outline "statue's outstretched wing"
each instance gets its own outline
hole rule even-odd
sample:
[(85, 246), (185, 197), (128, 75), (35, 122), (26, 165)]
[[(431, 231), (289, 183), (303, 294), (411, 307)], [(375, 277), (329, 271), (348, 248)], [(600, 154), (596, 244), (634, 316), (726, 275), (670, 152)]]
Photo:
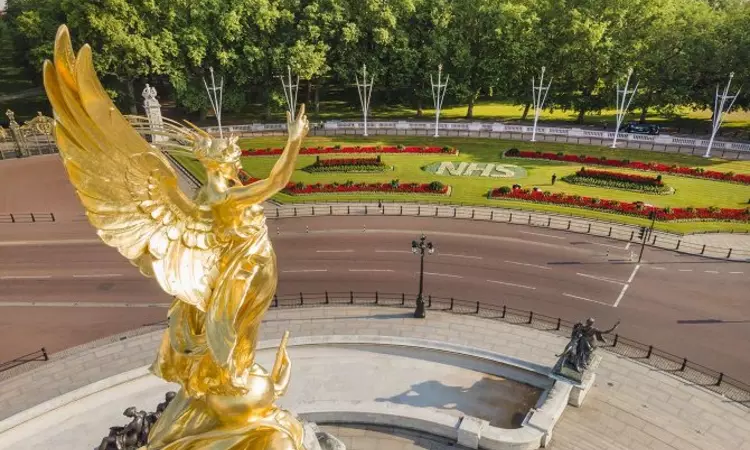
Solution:
[(86, 210), (89, 220), (105, 243), (116, 248), (146, 275), (155, 277), (164, 291), (203, 310), (213, 281), (218, 275), (218, 259), (224, 244), (215, 236), (211, 211), (197, 206), (179, 189), (175, 172), (163, 155), (149, 146), (115, 107), (99, 82), (93, 66), (91, 49), (86, 45), (74, 56), (67, 27), (61, 26), (55, 44), (54, 63), (47, 61), (44, 66), (44, 85), (56, 117), (55, 137), (69, 177)]
[[(192, 158), (196, 158), (192, 150), (201, 137), (198, 133), (173, 120), (166, 118), (162, 118), (162, 124), (156, 128), (151, 122), (148, 117), (135, 115), (126, 115), (125, 117), (137, 132), (144, 138), (148, 136), (151, 138), (151, 145), (162, 152), (177, 156), (186, 156)], [(208, 133), (202, 132), (205, 138)]]

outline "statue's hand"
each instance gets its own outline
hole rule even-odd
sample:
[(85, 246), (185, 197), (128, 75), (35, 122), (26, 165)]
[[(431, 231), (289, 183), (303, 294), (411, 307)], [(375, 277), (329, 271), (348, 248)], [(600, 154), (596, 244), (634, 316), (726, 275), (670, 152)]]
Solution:
[(303, 139), (307, 134), (309, 130), (309, 123), (306, 115), (305, 114), (305, 105), (302, 104), (298, 113), (295, 121), (291, 121), (291, 116), (289, 112), (287, 112), (287, 123), (289, 138), (289, 140), (298, 141)]
[(277, 359), (272, 376), (275, 391), (277, 396), (283, 395), (286, 391), (290, 380), (291, 370), (291, 362), (287, 350), (284, 348), (277, 353)]
[(274, 385), (274, 389), (277, 397), (282, 395), (285, 393), (289, 383), (291, 374), (291, 362), (286, 347), (289, 333), (287, 330), (283, 337), (276, 355), (276, 360), (271, 375)]

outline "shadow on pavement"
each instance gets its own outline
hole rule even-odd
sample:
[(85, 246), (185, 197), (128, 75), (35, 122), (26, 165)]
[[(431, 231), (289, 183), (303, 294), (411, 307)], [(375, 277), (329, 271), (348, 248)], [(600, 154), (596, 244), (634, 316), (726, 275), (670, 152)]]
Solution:
[(519, 428), (530, 408), (534, 407), (540, 396), (541, 390), (532, 386), (511, 380), (493, 376), (486, 376), (469, 387), (447, 385), (437, 380), (431, 380), (412, 385), (410, 389), (402, 393), (389, 398), (376, 398), (377, 402), (388, 402), (413, 406), (457, 411), (478, 418), (489, 421), (492, 426), (504, 428)]

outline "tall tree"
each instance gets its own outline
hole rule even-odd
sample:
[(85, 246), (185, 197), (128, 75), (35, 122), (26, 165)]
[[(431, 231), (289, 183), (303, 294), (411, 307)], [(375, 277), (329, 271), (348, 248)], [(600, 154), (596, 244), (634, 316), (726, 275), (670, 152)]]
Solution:
[(649, 26), (659, 8), (660, 0), (547, 0), (541, 22), (550, 50), (550, 57), (556, 69), (555, 94), (551, 101), (565, 109), (573, 109), (578, 112), (577, 122), (582, 123), (587, 112), (600, 110), (605, 107), (615, 105), (614, 85), (637, 60), (649, 31)]
[(100, 74), (115, 81), (119, 92), (124, 92), (127, 104), (132, 113), (137, 113), (136, 106), (139, 102), (136, 93), (136, 82), (150, 76), (164, 74), (169, 71), (170, 60), (177, 52), (177, 45), (169, 25), (169, 19), (153, 0), (103, 0), (95, 2), (83, 2), (76, 0), (61, 0), (61, 8), (65, 12), (68, 25), (78, 40), (89, 43), (97, 54), (95, 65)]

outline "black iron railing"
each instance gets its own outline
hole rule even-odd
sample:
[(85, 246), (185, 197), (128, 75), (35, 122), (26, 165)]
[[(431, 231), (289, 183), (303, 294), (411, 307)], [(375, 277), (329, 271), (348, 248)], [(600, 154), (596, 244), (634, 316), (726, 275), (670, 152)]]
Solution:
[[(331, 204), (312, 204), (284, 205), (266, 210), (266, 216), (272, 219), (279, 218), (322, 216), (371, 216), (375, 215), (466, 219), (546, 228), (591, 235), (640, 244), (637, 226), (605, 222), (568, 215), (540, 211), (513, 209), (505, 207), (498, 208), (490, 206), (464, 205), (453, 203), (409, 203), (390, 200), (370, 203), (352, 203), (345, 200), (332, 200), (325, 202)], [(683, 236), (658, 231), (654, 231), (647, 239), (646, 245), (662, 249), (714, 258), (740, 260), (750, 260), (750, 250), (727, 248), (694, 243), (685, 240)], [(742, 230), (737, 233), (748, 233)], [(350, 204), (335, 204), (340, 202)]]
[[(691, 384), (702, 387), (721, 395), (730, 401), (750, 407), (750, 385), (717, 371), (649, 345), (615, 334), (605, 335), (607, 343), (599, 346), (607, 351), (648, 365), (658, 371), (669, 373)], [(467, 315), (529, 327), (563, 336), (569, 336), (575, 323), (564, 319), (500, 305), (492, 305), (476, 301), (471, 301), (427, 295), (425, 301), (428, 311), (440, 311), (454, 314)], [(377, 306), (415, 309), (416, 303), (416, 295), (403, 293), (361, 292), (348, 291), (341, 292), (303, 293), (288, 295), (278, 295), (274, 297), (271, 309), (350, 306)], [(47, 352), (43, 349), (37, 352), (0, 364), (0, 372), (33, 361), (48, 361)]]
[(9, 361), (0, 362), (0, 373), (11, 369), (31, 362), (40, 361), (48, 361), (49, 357), (44, 346), (39, 350), (19, 357)]
[(5, 223), (48, 223), (56, 221), (54, 213), (48, 212), (46, 213), (0, 213), (0, 224)]
[[(727, 375), (652, 346), (616, 334), (606, 335), (607, 343), (601, 346), (608, 351), (648, 365), (659, 371), (671, 373), (691, 384), (699, 386), (724, 396), (729, 400), (750, 407), (750, 385)], [(475, 316), (485, 319), (496, 320), (518, 325), (526, 326), (568, 337), (575, 323), (564, 319), (548, 316), (530, 311), (472, 301), (428, 295), (425, 300), (428, 310)], [(374, 292), (366, 293), (349, 292), (302, 293), (291, 295), (276, 296), (272, 308), (283, 308), (354, 305), (414, 308), (416, 304), (416, 294)]]

